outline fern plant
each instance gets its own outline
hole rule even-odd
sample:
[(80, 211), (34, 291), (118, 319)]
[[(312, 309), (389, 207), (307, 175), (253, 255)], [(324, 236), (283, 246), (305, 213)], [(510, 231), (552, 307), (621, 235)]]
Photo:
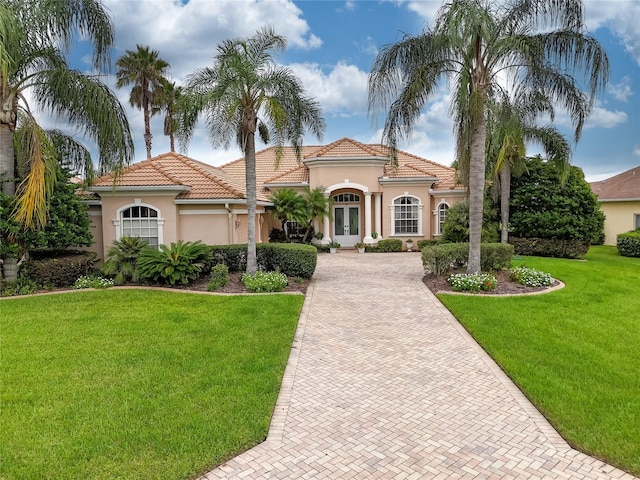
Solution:
[(147, 241), (141, 239), (137, 237), (123, 237), (119, 240), (114, 241), (107, 253), (106, 260), (101, 269), (102, 273), (108, 276), (112, 276), (115, 284), (120, 285), (128, 281), (136, 283), (139, 282), (140, 278), (137, 267), (138, 258), (142, 249), (148, 245)]
[(211, 249), (200, 241), (192, 242), (184, 242), (180, 240), (168, 246), (160, 245), (159, 249), (145, 247), (140, 253), (138, 261), (138, 267), (141, 278), (158, 283), (173, 285), (177, 283), (186, 284), (198, 278), (211, 255)]

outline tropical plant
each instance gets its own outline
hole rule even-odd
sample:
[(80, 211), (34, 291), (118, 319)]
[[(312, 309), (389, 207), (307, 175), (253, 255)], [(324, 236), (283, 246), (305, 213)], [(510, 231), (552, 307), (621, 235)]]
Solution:
[(252, 274), (242, 274), (242, 281), (246, 288), (251, 292), (257, 293), (268, 292), (278, 292), (284, 290), (288, 284), (288, 280), (287, 276), (281, 273), (272, 271), (271, 272), (257, 271)]
[(180, 139), (185, 145), (190, 140), (199, 115), (204, 112), (209, 136), (213, 146), (229, 146), (232, 140), (237, 142), (245, 156), (246, 188), (248, 219), (247, 272), (252, 273), (257, 270), (255, 224), (257, 198), (256, 193), (255, 139), (256, 131), (266, 144), (273, 138), (276, 146), (276, 163), (282, 158), (284, 142), (291, 142), (298, 160), (301, 155), (301, 145), (305, 128), (320, 139), (325, 126), (319, 104), (307, 96), (300, 81), (289, 69), (277, 66), (273, 59), (273, 54), (286, 49), (286, 39), (269, 28), (263, 28), (250, 38), (227, 40), (218, 46), (213, 67), (198, 70), (189, 77), (181, 103), (182, 109)]
[[(461, 177), (468, 180), (470, 204), (470, 235), (468, 273), (480, 272), (480, 251), (485, 174), (486, 121), (489, 100), (512, 85), (536, 92), (542, 90), (555, 105), (566, 110), (575, 128), (575, 140), (579, 138), (585, 118), (592, 108), (596, 94), (604, 89), (608, 78), (609, 66), (606, 52), (595, 39), (587, 34), (583, 17), (583, 6), (581, 0), (515, 0), (507, 4), (482, 0), (452, 0), (441, 7), (432, 26), (417, 36), (406, 35), (400, 42), (384, 47), (376, 57), (369, 79), (369, 112), (388, 110), (382, 136), (384, 142), (390, 146), (393, 160), (399, 142), (408, 137), (423, 108), (432, 97), (442, 78), (449, 78), (452, 89), (451, 111), (453, 115), (456, 140), (456, 155), (459, 167), (469, 173)], [(580, 89), (584, 86), (589, 90), (586, 94)], [(577, 82), (572, 73), (579, 77)]]
[(126, 50), (125, 54), (117, 60), (116, 87), (121, 88), (132, 84), (129, 101), (131, 106), (137, 107), (143, 111), (145, 131), (144, 135), (147, 159), (151, 158), (152, 135), (150, 129), (150, 117), (159, 111), (163, 94), (164, 83), (166, 82), (165, 76), (168, 72), (169, 64), (159, 57), (159, 52), (146, 46), (136, 45), (136, 51)]
[(313, 221), (317, 218), (331, 217), (332, 207), (334, 202), (333, 198), (325, 194), (325, 187), (319, 186), (312, 189), (307, 188), (304, 192), (303, 197), (306, 208), (305, 216), (306, 230), (303, 242), (307, 241), (312, 230)]
[(487, 166), (491, 171), (492, 179), (491, 190), (494, 201), (499, 199), (501, 216), (501, 243), (507, 243), (509, 231), (509, 211), (511, 176), (519, 176), (526, 172), (526, 143), (538, 143), (543, 149), (549, 161), (557, 165), (560, 183), (565, 182), (570, 162), (571, 148), (565, 137), (552, 125), (539, 126), (536, 122), (539, 115), (546, 114), (553, 120), (555, 113), (553, 103), (543, 92), (529, 92), (520, 89), (513, 100), (505, 96), (491, 102), (488, 110), (487, 131)]
[(173, 285), (177, 283), (186, 284), (198, 278), (211, 255), (211, 249), (200, 241), (192, 242), (184, 242), (180, 240), (168, 246), (160, 244), (159, 249), (148, 246), (142, 249), (138, 258), (138, 270), (141, 278), (155, 282)]
[[(460, 243), (469, 241), (470, 228), (469, 224), (469, 202), (465, 200), (448, 209), (446, 218), (442, 226), (442, 240), (447, 242)], [(498, 234), (497, 213), (487, 198), (483, 208), (482, 243), (492, 243), (498, 240)]]
[(179, 128), (178, 121), (176, 117), (176, 112), (180, 98), (184, 89), (180, 86), (176, 86), (175, 82), (169, 82), (168, 80), (164, 80), (161, 85), (161, 89), (159, 95), (160, 108), (164, 111), (164, 135), (169, 137), (170, 141), (170, 151), (175, 152), (175, 136)]
[(101, 269), (102, 273), (109, 276), (114, 276), (114, 280), (115, 284), (119, 285), (129, 281), (136, 283), (140, 280), (137, 264), (141, 250), (148, 245), (147, 241), (143, 240), (138, 237), (125, 237), (115, 240), (107, 253), (105, 261)]
[[(17, 204), (13, 217), (21, 224), (29, 228), (43, 227), (47, 220), (47, 203), (56, 179), (56, 163), (60, 157), (71, 163), (75, 171), (84, 171), (85, 180), (90, 180), (94, 173), (94, 165), (87, 148), (73, 138), (57, 130), (47, 131), (40, 127), (33, 113), (37, 109), (49, 111), (82, 132), (83, 137), (96, 142), (99, 152), (98, 166), (101, 171), (122, 169), (133, 158), (133, 145), (126, 116), (122, 107), (113, 93), (97, 76), (70, 69), (65, 56), (81, 32), (83, 40), (93, 47), (92, 65), (96, 71), (102, 72), (110, 65), (109, 53), (113, 40), (113, 26), (106, 8), (97, 0), (61, 0), (54, 2), (37, 2), (26, 0), (5, 0), (0, 3), (0, 177), (3, 182), (3, 192), (10, 196), (17, 195)], [(27, 171), (16, 190), (14, 160)], [(25, 94), (29, 90), (29, 104)]]
[(284, 188), (271, 193), (269, 198), (273, 205), (274, 209), (272, 213), (277, 219), (281, 221), (286, 242), (291, 242), (289, 237), (288, 226), (289, 222), (306, 223), (306, 203), (304, 198), (297, 192), (289, 188)]
[(225, 263), (221, 263), (212, 267), (211, 271), (210, 280), (206, 290), (211, 291), (215, 291), (220, 288), (229, 284), (229, 269)]

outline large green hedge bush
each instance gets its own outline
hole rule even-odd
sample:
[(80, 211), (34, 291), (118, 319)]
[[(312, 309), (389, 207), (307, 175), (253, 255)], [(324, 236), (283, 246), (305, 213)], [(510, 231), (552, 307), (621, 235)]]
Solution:
[(401, 252), (403, 242), (399, 239), (385, 239), (377, 241), (379, 242), (375, 245), (368, 245), (364, 248), (366, 252), (382, 253), (393, 252)]
[(30, 253), (30, 258), (21, 265), (21, 274), (37, 283), (38, 285), (48, 287), (71, 287), (80, 276), (91, 274), (93, 271), (97, 256), (94, 252), (89, 252), (70, 250), (48, 250), (44, 251), (34, 251)]
[[(450, 271), (466, 267), (468, 261), (469, 243), (449, 243), (439, 245), (427, 246), (422, 249), (422, 260), (425, 271), (425, 273), (436, 276), (442, 275)], [(513, 246), (508, 244), (494, 243), (485, 243), (481, 245), (481, 267), (482, 271), (494, 271), (510, 267), (512, 258), (514, 253)]]
[(583, 256), (588, 252), (591, 242), (587, 239), (560, 239), (538, 238), (526, 238), (512, 237), (508, 240), (514, 247), (514, 252), (518, 255), (566, 258), (579, 258)]
[[(317, 248), (311, 245), (302, 244), (272, 243), (262, 243), (256, 245), (256, 252), (258, 265), (262, 270), (273, 271), (279, 271), (287, 276), (296, 277), (311, 278), (315, 270), (317, 262)], [(235, 245), (218, 245), (212, 246), (213, 262), (218, 263), (224, 263), (228, 267), (230, 272), (241, 272), (246, 270), (247, 244), (237, 244)]]
[(617, 235), (617, 247), (618, 251), (621, 256), (634, 257), (640, 257), (640, 228), (633, 231), (628, 232)]

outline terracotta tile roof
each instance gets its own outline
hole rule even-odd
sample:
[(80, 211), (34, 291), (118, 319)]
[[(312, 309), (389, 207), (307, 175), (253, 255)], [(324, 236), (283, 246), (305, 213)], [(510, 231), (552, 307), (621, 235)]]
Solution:
[[(180, 193), (177, 198), (184, 199), (242, 199), (246, 198), (244, 185), (234, 177), (220, 169), (174, 152), (169, 152), (132, 165), (126, 168), (119, 177), (116, 186), (142, 187), (165, 186), (182, 186), (189, 187), (189, 191)], [(113, 175), (109, 175), (96, 179), (93, 185), (98, 187), (113, 186)], [(259, 200), (266, 200), (265, 196), (259, 195)]]
[(640, 199), (640, 165), (629, 170), (604, 180), (590, 183), (592, 189), (600, 201), (623, 200), (635, 200)]
[[(275, 163), (275, 147), (271, 147), (256, 153), (256, 175), (258, 184), (262, 185), (270, 183), (300, 183), (309, 181), (309, 173), (307, 168), (300, 162), (296, 158), (292, 147), (283, 147), (283, 157), (276, 168)], [(415, 178), (436, 177), (440, 180), (434, 185), (434, 189), (464, 189), (464, 187), (455, 183), (455, 170), (437, 163), (400, 150), (397, 150), (398, 168), (394, 170), (390, 165), (385, 166), (384, 175), (390, 178)], [(302, 160), (315, 158), (332, 159), (330, 158), (371, 157), (389, 158), (389, 148), (381, 144), (364, 144), (348, 138), (343, 138), (324, 146), (303, 146), (301, 154)], [(242, 158), (219, 167), (224, 171), (239, 179), (244, 179), (245, 170), (244, 159)]]

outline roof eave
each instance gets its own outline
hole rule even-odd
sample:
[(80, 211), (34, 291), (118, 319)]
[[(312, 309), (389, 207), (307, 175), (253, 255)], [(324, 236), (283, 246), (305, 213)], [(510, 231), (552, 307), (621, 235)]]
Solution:
[(379, 179), (379, 183), (383, 184), (387, 183), (391, 184), (400, 183), (430, 183), (432, 184), (440, 180), (439, 178), (435, 177), (397, 177), (395, 178), (383, 177)]

